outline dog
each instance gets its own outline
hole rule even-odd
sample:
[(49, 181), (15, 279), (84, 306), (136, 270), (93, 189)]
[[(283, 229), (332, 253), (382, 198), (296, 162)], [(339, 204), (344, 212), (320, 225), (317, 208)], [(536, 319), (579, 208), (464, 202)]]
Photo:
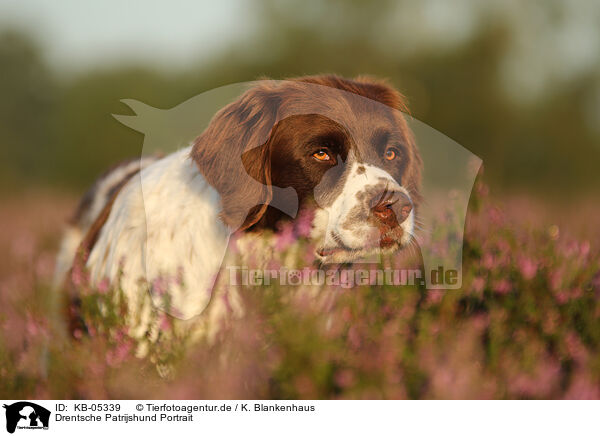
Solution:
[[(393, 252), (407, 247), (415, 237), (415, 221), (420, 201), (422, 162), (417, 146), (403, 114), (407, 109), (403, 96), (385, 82), (369, 77), (348, 79), (332, 75), (319, 75), (279, 81), (263, 80), (218, 112), (204, 131), (187, 147), (161, 158), (149, 157), (119, 165), (99, 179), (84, 197), (63, 241), (57, 268), (57, 277), (60, 281), (78, 261), (88, 270), (91, 283), (119, 282), (132, 307), (138, 305), (149, 288), (154, 298), (167, 292), (179, 318), (188, 318), (204, 313), (211, 300), (214, 281), (224, 256), (230, 235), (257, 235), (266, 230), (277, 230), (282, 222), (291, 221), (303, 211), (310, 211), (313, 217), (309, 236), (316, 248), (315, 256), (324, 264), (352, 262), (374, 253)], [(147, 286), (139, 286), (141, 277)]]

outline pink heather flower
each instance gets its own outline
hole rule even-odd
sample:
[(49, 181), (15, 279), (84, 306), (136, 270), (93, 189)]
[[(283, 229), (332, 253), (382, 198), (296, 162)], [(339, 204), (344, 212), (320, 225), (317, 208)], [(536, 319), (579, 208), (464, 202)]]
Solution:
[(493, 288), (494, 291), (499, 294), (504, 295), (510, 292), (511, 288), (511, 284), (508, 280), (504, 279), (499, 280), (501, 281), (496, 282), (496, 283)]
[(437, 304), (441, 302), (446, 291), (444, 290), (429, 290), (427, 294), (427, 301), (431, 304)]
[[(561, 370), (560, 365), (556, 360), (546, 356), (546, 358), (541, 359), (541, 362), (537, 371), (538, 372), (537, 377), (538, 384), (545, 386), (550, 386), (558, 382)], [(547, 396), (549, 394), (545, 393), (543, 396)]]
[(567, 291), (563, 290), (561, 290), (556, 294), (556, 298), (557, 300), (560, 304), (564, 304), (569, 301), (569, 295)]
[(503, 222), (503, 215), (499, 209), (495, 207), (491, 207), (488, 212), (488, 215), (491, 222), (495, 225), (501, 225)]
[(538, 267), (536, 262), (532, 261), (530, 258), (522, 257), (518, 263), (520, 271), (523, 277), (527, 280), (531, 280), (536, 276)]
[(576, 254), (579, 250), (579, 249), (578, 245), (576, 241), (570, 241), (566, 246), (564, 250), (565, 255), (566, 257), (570, 257)]
[(349, 369), (344, 369), (336, 372), (334, 377), (337, 385), (343, 388), (348, 388), (353, 385), (355, 381), (355, 377), (353, 371)]
[(588, 356), (588, 352), (582, 343), (577, 336), (577, 335), (570, 331), (565, 338), (565, 343), (567, 350), (569, 354), (576, 362), (580, 363), (584, 363)]
[(511, 250), (510, 244), (506, 241), (506, 240), (502, 239), (497, 242), (497, 246), (501, 253), (506, 254), (504, 255), (510, 254)]
[(109, 285), (109, 283), (108, 278), (104, 278), (98, 283), (97, 288), (97, 289), (100, 294), (104, 294), (108, 291)]
[(492, 254), (488, 252), (486, 252), (483, 257), (482, 260), (482, 265), (487, 269), (493, 269), (496, 265), (497, 262)]
[(582, 257), (586, 257), (589, 254), (590, 250), (590, 245), (589, 241), (585, 240), (587, 241), (583, 241), (580, 246), (580, 254)]
[(472, 325), (479, 331), (481, 331), (488, 327), (490, 322), (489, 316), (485, 315), (477, 315), (472, 318)]
[(115, 350), (110, 350), (107, 352), (106, 359), (107, 364), (111, 366), (115, 366), (121, 363), (125, 360), (129, 353), (132, 347), (131, 341), (124, 341), (116, 346)]
[(295, 221), (295, 226), (296, 234), (301, 237), (309, 237), (312, 230), (312, 226), (314, 217), (314, 212), (310, 210), (304, 209), (298, 215)]
[(485, 197), (489, 194), (489, 187), (486, 185), (482, 183), (478, 183), (477, 186), (477, 192), (480, 196)]
[(159, 316), (159, 329), (162, 331), (166, 331), (170, 330), (171, 326), (171, 321), (168, 315), (163, 312), (161, 312)]
[(152, 290), (156, 295), (161, 296), (166, 294), (168, 286), (167, 280), (163, 277), (158, 277), (153, 280), (152, 285)]
[(71, 273), (71, 279), (74, 285), (77, 286), (81, 286), (86, 283), (87, 283), (88, 278), (87, 274), (83, 269), (80, 263), (81, 262), (74, 262), (74, 264)]
[(27, 331), (30, 336), (36, 336), (39, 332), (38, 326), (37, 324), (31, 316), (32, 315), (28, 314), (27, 317), (26, 327)]
[(315, 386), (314, 383), (309, 376), (305, 374), (302, 374), (296, 377), (294, 381), (294, 385), (297, 390), (301, 396), (308, 398), (312, 398), (316, 396)]
[(350, 322), (352, 319), (352, 312), (350, 308), (348, 307), (344, 307), (342, 310), (342, 319), (346, 322)]
[(311, 264), (315, 261), (316, 257), (316, 249), (313, 245), (309, 245), (305, 251), (304, 253), (303, 260), (305, 264)]
[(566, 394), (565, 395), (565, 399), (594, 400), (600, 399), (600, 389), (596, 383), (594, 383), (593, 379), (586, 374), (576, 373)]
[(296, 238), (295, 238), (292, 225), (288, 224), (284, 224), (278, 233), (276, 237), (276, 249), (279, 251), (283, 251), (287, 249), (291, 245), (295, 242)]
[(230, 236), (229, 241), (228, 250), (233, 254), (240, 254), (240, 248), (238, 244), (238, 239), (239, 241), (240, 237), (238, 233), (234, 233)]
[(429, 332), (432, 336), (436, 336), (440, 333), (441, 329), (439, 323), (437, 322), (433, 322), (430, 326)]
[(278, 270), (282, 268), (281, 262), (277, 259), (270, 259), (267, 265), (267, 269), (270, 270), (274, 271)]
[(123, 329), (119, 329), (114, 332), (114, 338), (116, 342), (121, 342), (124, 338), (126, 334), (126, 333)]
[(475, 277), (472, 283), (472, 287), (475, 292), (480, 293), (482, 292), (485, 286), (486, 280), (482, 277)]
[(358, 331), (358, 329), (356, 325), (352, 325), (348, 330), (348, 334), (347, 341), (350, 347), (355, 350), (359, 349), (361, 345), (361, 337)]
[(558, 290), (562, 283), (563, 276), (563, 272), (562, 268), (560, 268), (549, 273), (549, 283), (552, 290)]

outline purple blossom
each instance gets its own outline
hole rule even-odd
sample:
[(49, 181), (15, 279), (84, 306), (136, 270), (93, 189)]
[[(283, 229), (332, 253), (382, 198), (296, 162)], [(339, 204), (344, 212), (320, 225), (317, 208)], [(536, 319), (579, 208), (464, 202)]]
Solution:
[(483, 277), (478, 276), (473, 279), (472, 286), (473, 290), (477, 293), (481, 293), (485, 287), (486, 281)]
[(504, 295), (508, 294), (512, 290), (512, 286), (509, 280), (505, 279), (500, 279), (494, 284), (493, 289), (496, 293), (503, 295)]
[(280, 230), (276, 235), (276, 250), (279, 252), (285, 251), (288, 248), (296, 241), (296, 236), (295, 238), (293, 227), (290, 223), (285, 223), (287, 224), (282, 225)]
[(527, 257), (521, 257), (518, 263), (521, 274), (526, 280), (531, 280), (536, 276), (538, 267), (536, 262), (531, 259)]
[(104, 294), (108, 291), (109, 287), (109, 282), (108, 278), (104, 278), (99, 282), (97, 286), (97, 290), (100, 294)]
[(302, 209), (299, 213), (295, 221), (295, 230), (297, 235), (301, 237), (309, 237), (311, 233), (313, 225), (314, 216), (314, 212), (309, 209)]

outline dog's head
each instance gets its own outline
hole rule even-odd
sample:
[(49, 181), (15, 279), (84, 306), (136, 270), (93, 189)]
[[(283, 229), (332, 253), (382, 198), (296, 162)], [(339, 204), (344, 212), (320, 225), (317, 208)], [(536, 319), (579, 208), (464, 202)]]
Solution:
[[(220, 111), (194, 143), (192, 157), (207, 180), (221, 195), (223, 221), (233, 229), (246, 230), (275, 226), (284, 217), (286, 203), (315, 211), (312, 235), (318, 248), (317, 253), (324, 262), (347, 262), (377, 251), (398, 249), (408, 244), (414, 233), (414, 221), (420, 196), (421, 159), (401, 110), (405, 109), (401, 95), (384, 83), (366, 78), (350, 80), (332, 76), (313, 76), (283, 81), (265, 81), (246, 92), (243, 96)], [(294, 199), (281, 193), (294, 192)]]

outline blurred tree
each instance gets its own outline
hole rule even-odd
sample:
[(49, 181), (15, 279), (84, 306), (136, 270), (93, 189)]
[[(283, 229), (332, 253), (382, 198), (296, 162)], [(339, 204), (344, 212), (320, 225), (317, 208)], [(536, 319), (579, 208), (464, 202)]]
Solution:
[(131, 67), (107, 71), (101, 71), (85, 74), (69, 82), (62, 90), (57, 110), (53, 115), (52, 122), (57, 145), (56, 168), (60, 181), (67, 184), (84, 185), (90, 182), (108, 166), (122, 159), (141, 155), (142, 139), (140, 134), (120, 124), (111, 115), (115, 113), (130, 113), (129, 109), (119, 101), (124, 98), (135, 98), (159, 107), (169, 100), (166, 95), (169, 91), (168, 81), (149, 69)]
[[(2, 140), (1, 163), (3, 179), (25, 177), (80, 187), (89, 182), (109, 163), (138, 154), (142, 144), (141, 135), (121, 125), (111, 117), (111, 113), (129, 113), (119, 99), (132, 98), (160, 108), (169, 108), (214, 87), (263, 77), (282, 78), (306, 74), (333, 73), (349, 76), (368, 74), (384, 77), (407, 95), (413, 115), (482, 157), (488, 174), (496, 189), (534, 189), (554, 195), (585, 189), (599, 189), (600, 182), (595, 165), (600, 159), (600, 129), (595, 128), (584, 108), (590, 107), (590, 89), (600, 89), (600, 75), (597, 71), (558, 82), (551, 89), (523, 105), (510, 98), (502, 73), (504, 64), (515, 38), (513, 15), (497, 13), (481, 17), (475, 26), (463, 19), (445, 39), (442, 26), (428, 24), (438, 33), (437, 44), (425, 39), (423, 25), (445, 2), (369, 1), (362, 0), (322, 2), (254, 0), (256, 35), (224, 50), (212, 59), (185, 71), (162, 73), (140, 65), (124, 65), (92, 71), (58, 81), (47, 68), (35, 44), (22, 35), (7, 33), (0, 37), (0, 133)], [(454, 13), (459, 19), (464, 11)]]
[[(393, 2), (337, 1), (319, 4), (297, 0), (258, 0), (255, 17), (261, 25), (257, 36), (226, 52), (208, 68), (202, 67), (203, 88), (265, 76), (276, 78), (327, 72), (350, 76), (370, 74), (387, 78), (408, 97), (412, 115), (452, 138), (484, 159), (487, 173), (498, 190), (534, 189), (554, 195), (572, 192), (574, 188), (587, 190), (600, 188), (600, 182), (595, 165), (600, 159), (600, 132), (591, 128), (584, 111), (589, 90), (600, 84), (599, 73), (559, 84), (525, 106), (511, 99), (501, 76), (503, 64), (516, 37), (510, 15), (497, 14), (483, 18), (472, 35), (454, 44), (421, 45), (424, 49), (412, 50), (405, 45), (416, 43), (409, 36), (418, 32), (422, 17), (431, 1), (419, 7), (408, 1)], [(407, 26), (401, 29), (390, 28), (390, 22), (401, 22)], [(401, 16), (402, 11), (411, 12), (416, 19), (412, 21)], [(558, 5), (549, 3), (548, 8), (555, 10)]]
[(49, 139), (50, 115), (55, 107), (57, 91), (55, 80), (45, 64), (37, 45), (24, 35), (14, 32), (0, 33), (0, 180), (5, 184), (12, 184), (15, 180), (25, 176), (33, 179), (42, 174), (49, 174), (50, 169), (45, 167), (54, 145)]

